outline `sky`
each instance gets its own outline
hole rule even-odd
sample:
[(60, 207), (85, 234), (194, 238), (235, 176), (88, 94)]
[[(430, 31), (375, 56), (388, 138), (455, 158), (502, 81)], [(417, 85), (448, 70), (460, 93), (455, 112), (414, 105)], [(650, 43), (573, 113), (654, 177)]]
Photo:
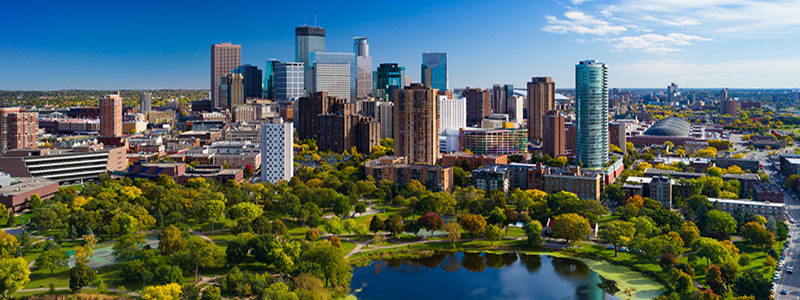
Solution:
[(211, 43), (228, 42), (242, 45), (242, 62), (264, 67), (268, 58), (294, 61), (294, 27), (305, 24), (325, 27), (327, 52), (351, 52), (354, 36), (367, 36), (374, 68), (381, 62), (400, 63), (415, 83), (420, 80), (421, 52), (447, 52), (451, 88), (484, 87), (502, 83), (523, 87), (531, 77), (552, 76), (557, 88), (574, 88), (574, 65), (582, 60), (596, 59), (609, 65), (609, 87), (628, 88), (662, 88), (673, 82), (688, 88), (800, 88), (800, 0), (598, 0), (458, 1), (451, 0), (355, 1), (226, 1), (182, 0), (58, 1), (27, 0), (23, 1), (0, 1), (0, 90), (209, 88)]

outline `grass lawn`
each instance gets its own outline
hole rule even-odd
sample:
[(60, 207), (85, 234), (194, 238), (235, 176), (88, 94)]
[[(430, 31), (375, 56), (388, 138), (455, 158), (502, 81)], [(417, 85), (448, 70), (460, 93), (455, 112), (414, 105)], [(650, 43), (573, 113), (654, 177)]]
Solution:
[(27, 213), (20, 214), (15, 216), (13, 225), (8, 225), (10, 224), (6, 220), (0, 228), (15, 227), (21, 225), (25, 221), (30, 221), (32, 217), (32, 213), (26, 212)]
[(343, 254), (346, 254), (350, 252), (354, 249), (355, 249), (356, 245), (355, 243), (346, 241), (342, 241), (341, 244), (341, 250)]
[(525, 236), (525, 232), (523, 228), (517, 227), (509, 227), (506, 236), (509, 237), (523, 237)]
[(85, 187), (81, 184), (76, 184), (78, 185), (74, 185), (66, 186), (67, 187), (68, 187), (72, 188), (78, 192), (81, 192), (84, 188)]

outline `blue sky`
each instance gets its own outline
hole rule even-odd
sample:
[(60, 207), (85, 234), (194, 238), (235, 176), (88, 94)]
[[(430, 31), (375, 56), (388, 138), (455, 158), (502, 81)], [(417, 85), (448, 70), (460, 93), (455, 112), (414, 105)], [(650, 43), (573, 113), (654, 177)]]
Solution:
[(418, 82), (422, 51), (448, 51), (451, 87), (477, 86), (488, 87), (495, 83), (510, 83), (521, 87), (533, 76), (552, 76), (558, 87), (574, 87), (574, 64), (583, 59), (596, 59), (609, 64), (611, 87), (664, 87), (673, 81), (681, 86), (750, 88), (767, 87), (800, 88), (800, 0), (760, 1), (752, 0), (625, 0), (453, 1), (151, 1), (48, 1), (0, 1), (0, 89), (109, 89), (208, 88), (210, 44), (226, 41), (242, 45), (242, 62), (263, 67), (268, 57), (289, 61), (294, 59), (294, 26), (315, 23), (326, 28), (326, 47), (328, 51), (352, 51), (352, 36), (368, 36), (375, 67), (380, 62), (397, 62), (406, 67), (408, 75)]

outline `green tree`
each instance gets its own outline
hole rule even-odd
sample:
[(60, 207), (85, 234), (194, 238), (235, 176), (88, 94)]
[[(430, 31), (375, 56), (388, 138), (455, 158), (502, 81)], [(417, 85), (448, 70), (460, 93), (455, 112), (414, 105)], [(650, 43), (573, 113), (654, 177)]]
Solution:
[(335, 200), (333, 204), (333, 212), (337, 215), (343, 218), (349, 215), (352, 210), (353, 209), (351, 204), (350, 203), (350, 199), (347, 197), (339, 195)]
[(323, 278), (324, 278), (326, 286), (331, 285), (338, 287), (346, 286), (350, 281), (352, 275), (350, 272), (350, 268), (339, 249), (330, 245), (329, 243), (319, 243), (302, 254), (302, 260), (306, 262), (315, 264), (321, 268)]
[(203, 220), (211, 225), (211, 229), (212, 235), (214, 231), (214, 227), (215, 223), (219, 222), (222, 217), (223, 213), (225, 209), (225, 202), (218, 200), (210, 200), (205, 203), (202, 207), (201, 211)]
[(294, 292), (290, 291), (288, 286), (284, 283), (280, 282), (276, 282), (271, 284), (267, 290), (265, 291), (266, 299), (283, 300), (299, 300), (298, 296)]
[(344, 225), (340, 218), (337, 216), (333, 216), (333, 217), (325, 222), (325, 231), (334, 235), (338, 235), (344, 232)]
[(80, 292), (82, 288), (88, 286), (91, 282), (95, 280), (96, 276), (95, 272), (83, 261), (78, 261), (70, 270), (69, 275), (70, 273), (69, 285), (70, 289), (74, 292)]
[(169, 255), (183, 251), (187, 245), (187, 240), (183, 237), (180, 229), (174, 225), (170, 225), (162, 231), (159, 235), (159, 247), (164, 255)]
[(456, 242), (460, 240), (461, 236), (461, 226), (459, 223), (453, 222), (448, 222), (443, 225), (442, 228), (447, 234), (447, 239), (451, 242)]
[(728, 234), (732, 234), (736, 233), (736, 228), (737, 224), (734, 218), (729, 214), (725, 212), (717, 210), (712, 210), (708, 212), (707, 221), (707, 228), (709, 232), (724, 232)]
[(502, 239), (503, 235), (503, 231), (497, 226), (493, 224), (490, 224), (486, 226), (485, 231), (485, 236), (487, 240), (492, 241), (496, 241)]
[(462, 218), (460, 222), (461, 227), (470, 233), (471, 240), (474, 240), (474, 235), (482, 233), (486, 227), (487, 223), (483, 216), (474, 214), (470, 214)]
[(369, 230), (374, 233), (376, 233), (384, 230), (384, 222), (380, 219), (379, 215), (375, 214), (372, 218), (369, 225)]
[(700, 237), (700, 233), (697, 227), (694, 222), (690, 221), (685, 221), (681, 226), (679, 234), (683, 240), (686, 245), (691, 245)]
[(20, 244), (16, 237), (7, 233), (4, 231), (0, 230), (0, 258), (10, 258), (14, 256), (20, 246)]
[(395, 237), (400, 233), (403, 231), (403, 221), (401, 216), (396, 214), (395, 214), (388, 216), (386, 220), (384, 222), (384, 229), (389, 232), (393, 234)]
[(745, 240), (749, 244), (758, 247), (766, 249), (770, 248), (775, 242), (775, 237), (772, 232), (770, 232), (762, 225), (756, 222), (748, 222), (742, 226), (740, 231), (741, 235)]
[(178, 266), (168, 265), (161, 265), (156, 268), (154, 273), (156, 282), (162, 284), (166, 284), (173, 283), (182, 284), (184, 278), (182, 271)]
[(187, 248), (189, 256), (194, 265), (195, 280), (197, 280), (198, 272), (199, 267), (208, 268), (221, 266), (224, 262), (225, 255), (219, 247), (214, 244), (199, 237), (193, 236), (188, 241)]
[(38, 269), (45, 269), (49, 270), (51, 275), (57, 270), (63, 268), (68, 268), (68, 257), (60, 248), (55, 242), (50, 242), (45, 248), (36, 260), (34, 266)]
[(770, 281), (761, 273), (756, 269), (749, 269), (740, 276), (736, 278), (735, 282), (734, 289), (738, 295), (747, 295), (754, 296), (756, 300), (765, 300), (770, 299), (770, 287), (771, 289)]
[(144, 244), (144, 235), (135, 234), (131, 233), (126, 233), (117, 239), (114, 244), (112, 253), (118, 261), (127, 261), (135, 257), (140, 248), (138, 246)]
[(565, 239), (567, 244), (571, 240), (583, 240), (585, 236), (591, 233), (591, 229), (588, 221), (580, 215), (572, 213), (556, 216), (551, 227), (554, 237)]
[(634, 236), (635, 232), (634, 223), (616, 220), (607, 223), (605, 227), (600, 230), (599, 235), (600, 241), (614, 246), (615, 257), (617, 257), (619, 248), (630, 243)]
[(6, 299), (11, 298), (11, 295), (20, 289), (31, 280), (29, 278), (30, 272), (25, 259), (19, 257), (17, 258), (0, 258), (0, 294)]
[(230, 208), (228, 214), (228, 218), (235, 220), (240, 223), (249, 223), (262, 214), (263, 214), (263, 210), (257, 205), (253, 203), (247, 202), (243, 202), (235, 205)]
[(694, 255), (697, 257), (702, 257), (706, 258), (707, 264), (707, 268), (712, 262), (716, 263), (724, 261), (731, 258), (731, 255), (727, 248), (718, 241), (711, 238), (702, 237), (697, 240), (693, 246), (695, 249)]
[(532, 248), (536, 249), (541, 247), (542, 237), (541, 239), (542, 227), (541, 223), (537, 220), (533, 220), (524, 227), (527, 238), (527, 244)]
[(213, 285), (206, 288), (202, 291), (202, 295), (201, 300), (218, 300), (222, 299), (221, 294), (220, 288), (215, 285)]

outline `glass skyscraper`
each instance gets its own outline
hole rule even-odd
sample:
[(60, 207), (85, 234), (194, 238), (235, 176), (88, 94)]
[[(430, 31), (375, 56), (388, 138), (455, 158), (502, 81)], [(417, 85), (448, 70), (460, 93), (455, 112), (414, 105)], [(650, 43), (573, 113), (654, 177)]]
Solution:
[(325, 28), (305, 26), (297, 26), (295, 30), (296, 42), (296, 51), (295, 62), (302, 62), (305, 68), (304, 73), (305, 75), (304, 84), (307, 88), (313, 86), (312, 78), (314, 74), (310, 71), (313, 66), (311, 58), (311, 54), (315, 52), (325, 52)]
[(369, 53), (369, 45), (366, 37), (355, 37), (354, 40), (353, 50), (357, 60), (357, 79), (356, 77), (357, 95), (358, 98), (363, 98), (368, 96), (372, 90), (372, 59)]
[(276, 90), (275, 92), (276, 84), (275, 78), (277, 66), (280, 65), (280, 61), (276, 59), (267, 60), (264, 72), (263, 91), (263, 99), (276, 100)]
[(376, 99), (385, 101), (390, 99), (394, 89), (402, 89), (405, 85), (405, 67), (401, 67), (396, 63), (382, 63), (373, 74), (373, 93)]
[(609, 150), (608, 139), (608, 99), (607, 76), (607, 66), (595, 60), (585, 60), (576, 65), (575, 73), (576, 95), (575, 99), (576, 113), (576, 123), (575, 150), (576, 160), (583, 163), (583, 167), (592, 169), (603, 168), (608, 161)]
[[(315, 52), (311, 54), (311, 62), (313, 63), (314, 73), (312, 76), (314, 84), (313, 92), (329, 92), (329, 95), (347, 99), (351, 102), (355, 101), (357, 97), (356, 83), (357, 73), (357, 68), (356, 57), (354, 53)], [(317, 83), (317, 78), (324, 79), (323, 81)], [(338, 92), (340, 90), (349, 91), (344, 93)], [(336, 92), (337, 95), (332, 94)]]
[(305, 92), (304, 83), (304, 67), (303, 63), (295, 62), (289, 62), (285, 63), (278, 63), (275, 69), (275, 99), (271, 100), (287, 101), (288, 100), (292, 101), (304, 96)]
[(262, 97), (262, 71), (255, 66), (249, 64), (245, 64), (240, 66), (233, 70), (233, 74), (234, 73), (242, 74), (243, 78), (244, 90), (244, 99), (253, 99)]
[(449, 79), (447, 69), (447, 53), (441, 52), (434, 52), (430, 53), (423, 53), (422, 58), (421, 73), (422, 83), (430, 87), (444, 91), (449, 88)]

